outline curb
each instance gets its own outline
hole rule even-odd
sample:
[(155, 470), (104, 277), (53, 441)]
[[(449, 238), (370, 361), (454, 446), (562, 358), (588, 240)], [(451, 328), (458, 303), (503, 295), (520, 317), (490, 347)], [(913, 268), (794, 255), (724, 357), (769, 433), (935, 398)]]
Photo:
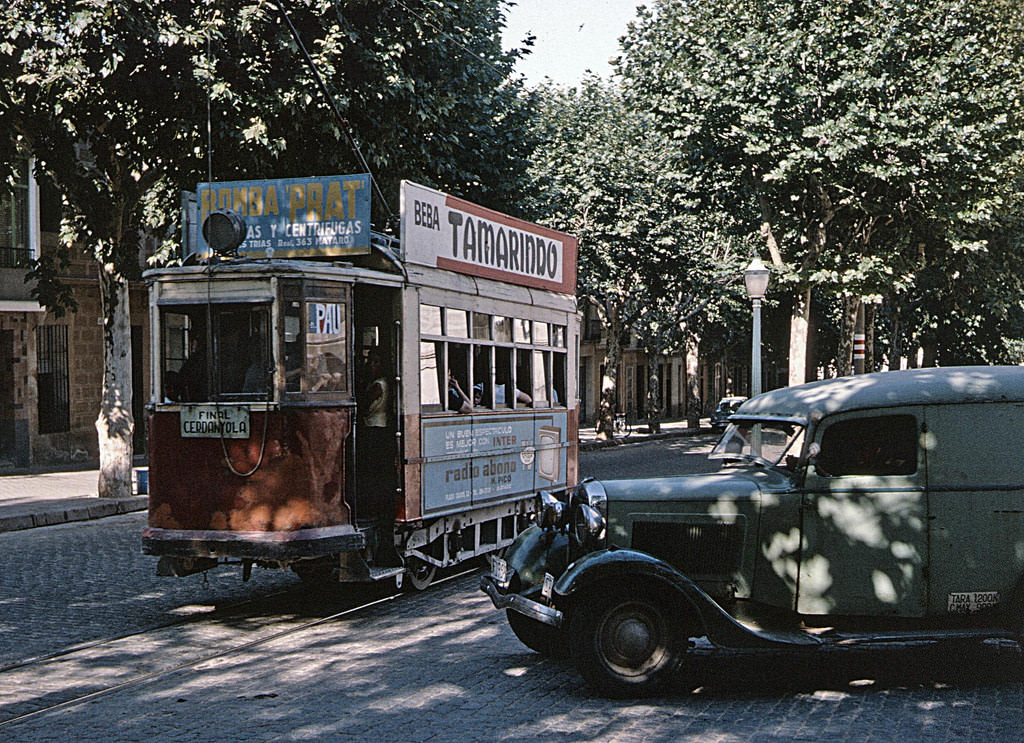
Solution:
[(27, 506), (22, 512), (0, 517), (0, 532), (15, 531), (74, 522), (85, 521), (145, 510), (148, 508), (148, 495), (125, 498), (84, 500), (86, 499), (75, 499), (53, 502), (36, 511)]
[(617, 446), (642, 443), (649, 441), (679, 438), (697, 435), (709, 432), (703, 429), (681, 429), (654, 434), (633, 434), (609, 440), (603, 440), (595, 439), (579, 442), (579, 451), (588, 451)]

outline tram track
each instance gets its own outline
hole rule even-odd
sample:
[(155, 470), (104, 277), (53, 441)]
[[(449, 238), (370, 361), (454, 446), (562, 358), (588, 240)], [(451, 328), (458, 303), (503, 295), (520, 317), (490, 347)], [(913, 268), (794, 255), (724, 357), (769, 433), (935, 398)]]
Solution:
[[(235, 643), (214, 651), (202, 653), (195, 657), (113, 683), (4, 719), (0, 719), (0, 729), (60, 710), (71, 708), (193, 668), (265, 645), (287, 637), (347, 618), (372, 608), (415, 595), (398, 591), (381, 597), (352, 606), (326, 616), (308, 620), (248, 641)], [(227, 618), (244, 606), (285, 596), (291, 591), (283, 590), (255, 598), (244, 599), (200, 616), (191, 616), (115, 637), (82, 643), (62, 650), (0, 666), (0, 686), (6, 675), (66, 660), (79, 653), (84, 653), (131, 639), (199, 622)], [(431, 589), (478, 572), (478, 568), (475, 567), (436, 579)]]

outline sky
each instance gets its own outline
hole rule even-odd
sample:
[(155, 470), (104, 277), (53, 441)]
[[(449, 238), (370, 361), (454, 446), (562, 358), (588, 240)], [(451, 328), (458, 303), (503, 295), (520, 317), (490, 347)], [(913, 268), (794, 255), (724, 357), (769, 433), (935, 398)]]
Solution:
[(605, 78), (613, 72), (607, 60), (618, 55), (618, 38), (625, 34), (627, 23), (635, 18), (635, 9), (644, 0), (516, 0), (516, 5), (507, 12), (508, 25), (503, 34), (503, 45), (506, 49), (520, 45), (521, 40), (531, 32), (536, 38), (532, 52), (517, 65), (517, 71), (525, 75), (530, 85), (541, 83), (546, 76), (564, 87), (578, 84), (587, 69)]

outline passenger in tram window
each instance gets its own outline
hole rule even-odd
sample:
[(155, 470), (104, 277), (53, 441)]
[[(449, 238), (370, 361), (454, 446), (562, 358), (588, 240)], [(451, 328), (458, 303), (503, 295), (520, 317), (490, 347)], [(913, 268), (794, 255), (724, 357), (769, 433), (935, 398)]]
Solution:
[(182, 401), (199, 401), (207, 398), (207, 375), (205, 347), (198, 336), (194, 334), (189, 343), (189, 354), (179, 370), (182, 390)]
[[(504, 405), (506, 401), (505, 384), (497, 384), (495, 387), (495, 405)], [(516, 403), (526, 405), (532, 404), (532, 397), (522, 390), (516, 389)]]
[(181, 402), (183, 390), (180, 374), (172, 370), (166, 370), (163, 375), (164, 399), (164, 403)]
[(473, 411), (473, 403), (463, 390), (454, 374), (449, 369), (448, 376), (448, 409), (462, 413), (468, 413)]
[(251, 362), (245, 374), (242, 389), (242, 393), (260, 393), (267, 392), (271, 385), (273, 370), (264, 358), (262, 338), (254, 338), (250, 347)]
[(308, 374), (310, 382), (310, 392), (323, 392), (344, 390), (345, 386), (343, 362), (335, 355), (331, 353), (322, 353), (317, 355), (312, 362)]

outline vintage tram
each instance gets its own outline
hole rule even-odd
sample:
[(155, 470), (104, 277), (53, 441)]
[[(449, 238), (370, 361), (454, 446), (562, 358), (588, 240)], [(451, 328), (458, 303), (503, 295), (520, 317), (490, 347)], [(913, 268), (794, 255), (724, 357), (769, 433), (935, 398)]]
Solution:
[[(253, 566), (291, 568), (304, 579), (354, 581), (393, 579), (423, 589), (437, 570), (509, 545), (531, 519), (539, 489), (564, 488), (577, 480), (577, 388), (579, 318), (574, 298), (576, 239), (420, 186), (403, 182), (400, 236), (395, 240), (373, 232), (345, 207), (351, 184), (332, 214), (327, 200), (331, 179), (318, 179), (307, 185), (281, 181), (226, 184), (202, 194), (198, 221), (225, 208), (247, 225), (246, 238), (233, 258), (216, 257), (201, 250), (181, 265), (148, 271), (153, 385), (148, 407), (149, 511), (142, 551), (158, 558), (159, 575), (194, 575), (225, 561), (240, 564), (247, 579)], [(344, 250), (330, 249), (341, 235)]]

